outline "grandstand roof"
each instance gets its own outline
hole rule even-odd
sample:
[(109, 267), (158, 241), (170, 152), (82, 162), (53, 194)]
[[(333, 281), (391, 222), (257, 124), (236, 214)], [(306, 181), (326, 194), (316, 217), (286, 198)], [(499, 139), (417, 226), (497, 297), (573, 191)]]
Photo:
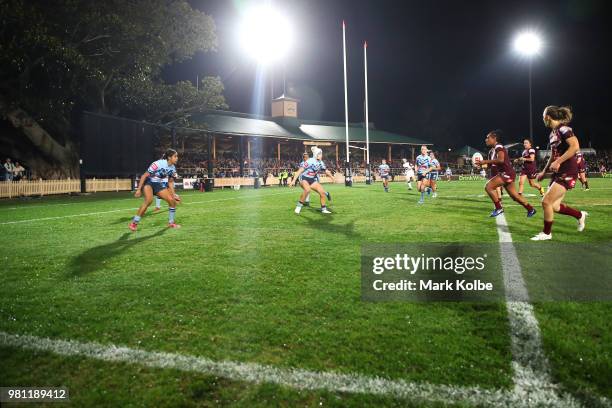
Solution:
[[(280, 117), (276, 118), (225, 111), (207, 111), (205, 112), (192, 114), (190, 120), (194, 125), (203, 127), (207, 130), (216, 134), (238, 136), (254, 136), (300, 140), (340, 142), (345, 142), (345, 127), (343, 122), (324, 122), (304, 120), (295, 118)], [(379, 143), (421, 145), (431, 145), (431, 142), (416, 138), (376, 129), (371, 124), (369, 134), (371, 143)], [(366, 136), (366, 130), (363, 123), (349, 123), (349, 138), (351, 142), (365, 142)]]
[(456, 151), (455, 153), (461, 156), (470, 156), (470, 157), (475, 153), (477, 152), (483, 154), (483, 152), (475, 148), (468, 145), (466, 145)]

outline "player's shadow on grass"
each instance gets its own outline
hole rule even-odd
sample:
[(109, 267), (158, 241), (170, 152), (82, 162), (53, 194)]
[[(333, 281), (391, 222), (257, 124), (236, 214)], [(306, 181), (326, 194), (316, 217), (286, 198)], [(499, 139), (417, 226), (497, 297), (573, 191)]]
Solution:
[[(109, 224), (110, 225), (128, 224), (133, 218), (133, 216), (129, 216), (127, 217), (123, 217), (119, 218), (115, 221)], [(163, 214), (167, 215), (168, 211), (161, 209), (163, 210), (156, 212), (151, 211), (153, 210), (149, 210), (145, 213), (144, 217), (155, 216)]]
[(76, 277), (95, 272), (102, 267), (111, 259), (119, 255), (123, 252), (134, 246), (156, 237), (161, 236), (168, 228), (164, 228), (152, 234), (130, 239), (128, 238), (135, 234), (128, 232), (124, 234), (116, 241), (103, 245), (88, 249), (71, 260), (68, 272), (69, 277)]
[(340, 225), (331, 223), (332, 219), (329, 215), (319, 214), (314, 214), (311, 216), (302, 216), (302, 219), (305, 219), (310, 227), (334, 234), (341, 234), (346, 236), (350, 238), (361, 238), (361, 235), (355, 231), (355, 221), (350, 221), (349, 223)]

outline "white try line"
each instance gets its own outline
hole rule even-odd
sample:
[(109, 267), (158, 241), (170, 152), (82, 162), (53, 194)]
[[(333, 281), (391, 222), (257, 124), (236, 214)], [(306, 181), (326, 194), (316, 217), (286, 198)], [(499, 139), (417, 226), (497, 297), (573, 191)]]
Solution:
[(172, 369), (221, 377), (232, 380), (254, 383), (271, 383), (293, 388), (307, 390), (325, 390), (333, 392), (380, 395), (420, 402), (436, 402), (444, 404), (462, 403), (467, 404), (505, 407), (525, 405), (522, 396), (508, 390), (491, 390), (478, 387), (461, 387), (423, 383), (414, 383), (356, 374), (344, 374), (332, 372), (319, 372), (293, 368), (281, 368), (267, 365), (229, 361), (216, 361), (202, 357), (174, 353), (154, 352), (112, 345), (105, 345), (93, 342), (80, 342), (72, 340), (57, 340), (27, 335), (16, 335), (0, 331), (0, 346), (47, 352), (65, 356), (77, 356), (112, 362), (137, 364), (153, 368)]
[[(69, 218), (91, 216), (126, 211), (134, 211), (138, 209), (138, 207), (132, 208), (117, 209), (111, 210), (76, 214), (72, 214), (60, 216), (47, 217), (12, 221), (1, 222), (0, 225), (5, 225), (45, 221), (65, 219)], [(257, 198), (285, 194), (289, 193), (291, 191), (284, 191), (284, 192), (259, 195), (246, 195), (238, 197), (233, 197), (221, 199), (187, 202), (181, 203), (184, 205), (188, 205), (226, 201), (250, 198)]]
[(513, 358), (512, 365), (513, 371), (514, 393), (521, 396), (529, 403), (556, 406), (580, 406), (571, 396), (561, 396), (558, 388), (553, 382), (550, 376), (549, 362), (543, 352), (540, 328), (532, 306), (529, 302), (529, 295), (522, 275), (520, 263), (513, 244), (512, 237), (505, 216), (502, 214), (496, 217), (497, 230), (499, 240), (507, 310), (510, 329), (511, 349)]

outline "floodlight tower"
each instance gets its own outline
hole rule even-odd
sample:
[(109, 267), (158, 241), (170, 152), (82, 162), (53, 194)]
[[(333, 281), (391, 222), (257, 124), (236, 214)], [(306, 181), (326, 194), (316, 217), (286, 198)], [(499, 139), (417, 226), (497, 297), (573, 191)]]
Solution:
[(532, 64), (533, 58), (539, 55), (543, 45), (541, 37), (537, 33), (530, 31), (525, 31), (520, 33), (515, 37), (514, 44), (514, 50), (520, 55), (528, 59), (529, 73), (529, 110), (530, 132), (530, 139), (533, 140), (533, 108), (532, 85)]
[[(284, 60), (293, 44), (293, 31), (289, 19), (278, 10), (273, 8), (269, 2), (261, 4), (245, 9), (237, 28), (238, 38), (242, 49), (246, 55), (257, 63), (257, 73), (254, 87), (252, 112), (256, 114), (264, 114), (266, 110), (265, 105), (266, 73), (270, 78), (270, 103), (274, 97), (273, 82), (271, 78), (273, 65)], [(240, 161), (242, 175), (244, 161), (241, 156)], [(242, 137), (238, 146), (242, 147)]]

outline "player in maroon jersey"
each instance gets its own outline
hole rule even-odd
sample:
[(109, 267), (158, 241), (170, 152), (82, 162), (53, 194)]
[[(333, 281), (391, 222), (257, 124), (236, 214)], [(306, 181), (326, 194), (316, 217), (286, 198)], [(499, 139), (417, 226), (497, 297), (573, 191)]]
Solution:
[(536, 156), (536, 150), (532, 147), (532, 143), (530, 139), (525, 139), (523, 143), (524, 147), (521, 158), (514, 160), (515, 163), (522, 163), (522, 168), (519, 180), (519, 188), (518, 193), (522, 196), (524, 189), (524, 185), (526, 178), (529, 182), (529, 185), (539, 191), (543, 197), (545, 190), (536, 180), (538, 174)]
[(476, 165), (490, 165), (492, 169), (492, 174), (494, 174), (485, 185), (485, 190), (493, 202), (495, 207), (490, 216), (495, 217), (503, 213), (504, 211), (497, 192), (497, 188), (503, 186), (513, 200), (522, 205), (527, 211), (527, 216), (532, 217), (537, 212), (522, 196), (517, 193), (514, 185), (516, 174), (512, 165), (507, 151), (501, 143), (501, 136), (502, 132), (499, 130), (495, 130), (488, 133), (485, 140), (487, 146), (491, 148), (488, 160), (481, 160)]
[(586, 190), (584, 191), (589, 191), (589, 187), (587, 178), (586, 173), (586, 162), (583, 155), (579, 150), (576, 154), (576, 158), (578, 169), (578, 178), (582, 184), (582, 188)]
[(583, 231), (588, 213), (570, 207), (562, 202), (567, 191), (575, 186), (578, 173), (578, 167), (575, 154), (579, 151), (579, 142), (572, 129), (568, 126), (573, 116), (571, 109), (567, 107), (547, 106), (543, 113), (544, 124), (552, 130), (549, 137), (551, 149), (551, 155), (543, 171), (538, 174), (538, 180), (543, 179), (547, 170), (553, 172), (550, 186), (542, 201), (544, 212), (544, 230), (530, 239), (535, 241), (552, 239), (552, 226), (555, 212), (576, 218), (578, 222), (578, 231)]

